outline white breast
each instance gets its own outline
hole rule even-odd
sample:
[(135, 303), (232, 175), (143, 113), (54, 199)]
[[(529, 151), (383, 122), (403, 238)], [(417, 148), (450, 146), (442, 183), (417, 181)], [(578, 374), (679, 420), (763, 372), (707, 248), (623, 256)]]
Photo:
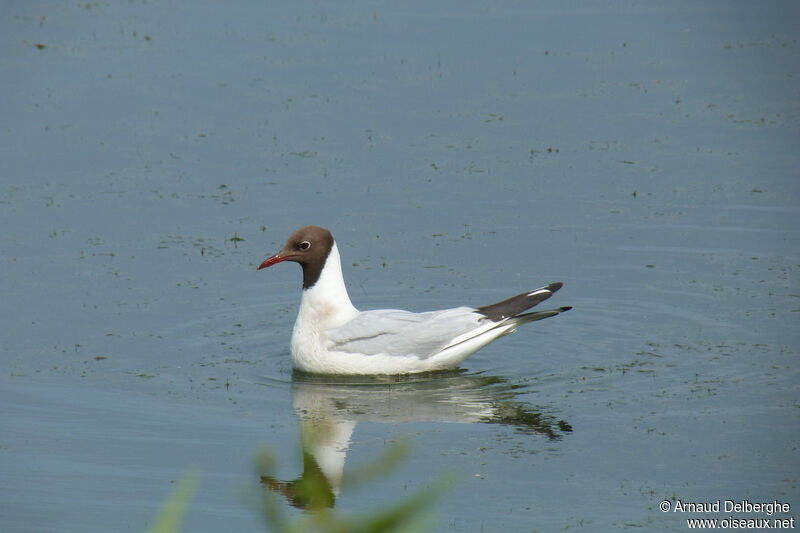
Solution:
[(360, 313), (352, 304), (347, 293), (342, 274), (340, 256), (336, 244), (334, 243), (317, 282), (310, 288), (304, 289), (292, 336), (291, 347), (292, 358), (295, 368), (309, 372), (321, 372), (326, 360), (326, 354), (330, 341), (326, 338), (325, 331), (338, 327), (351, 320)]

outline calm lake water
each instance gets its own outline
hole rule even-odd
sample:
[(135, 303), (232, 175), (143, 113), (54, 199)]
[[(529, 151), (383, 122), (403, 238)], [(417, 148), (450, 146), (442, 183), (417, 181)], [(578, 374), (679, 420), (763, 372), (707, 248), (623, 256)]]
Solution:
[[(184, 523), (184, 532), (265, 531), (250, 500), (260, 490), (253, 458), (266, 447), (279, 457), (273, 488), (288, 486), (304, 473), (300, 444), (320, 421), (332, 429), (317, 447), (340, 510), (359, 512), (390, 504), (453, 472), (457, 481), (435, 506), (436, 532), (686, 530), (686, 517), (800, 518), (798, 319), (800, 308), (800, 82), (799, 4), (793, 2), (573, 3), (523, 2), (295, 3), (112, 2), (7, 2), (0, 25), (0, 251), (0, 399), (0, 530), (12, 532), (145, 531), (180, 476), (196, 470), (201, 478)], [(292, 229), (308, 224), (326, 225), (337, 238), (352, 299), (361, 308), (429, 309), (490, 303), (556, 280), (566, 284), (551, 302), (575, 307), (570, 313), (525, 327), (469, 358), (459, 373), (397, 381), (293, 377), (287, 348), (300, 294), (300, 270), (291, 264), (256, 273), (255, 265), (279, 248)], [(340, 476), (381, 456), (394, 441), (412, 442), (410, 456), (393, 474), (351, 491), (337, 489)], [(789, 514), (660, 512), (660, 501), (712, 501), (789, 502)]]

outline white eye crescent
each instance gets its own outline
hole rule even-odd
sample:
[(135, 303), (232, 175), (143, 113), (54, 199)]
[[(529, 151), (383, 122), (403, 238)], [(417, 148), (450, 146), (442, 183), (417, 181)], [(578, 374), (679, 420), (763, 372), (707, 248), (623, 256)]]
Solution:
[(308, 249), (311, 247), (311, 243), (308, 241), (302, 241), (299, 245), (299, 249), (303, 251), (309, 250)]

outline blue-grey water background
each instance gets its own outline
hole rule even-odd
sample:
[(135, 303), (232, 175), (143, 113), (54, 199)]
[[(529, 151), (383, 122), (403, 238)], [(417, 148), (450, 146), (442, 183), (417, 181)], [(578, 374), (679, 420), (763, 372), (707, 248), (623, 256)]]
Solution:
[[(799, 5), (792, 2), (321, 2), (252, 2), (166, 1), (5, 2), (0, 21), (0, 328), (0, 529), (11, 532), (144, 531), (181, 474), (194, 468), (202, 478), (186, 518), (185, 532), (264, 531), (251, 502), (255, 452), (268, 446), (280, 457), (279, 476), (294, 480), (301, 470), (296, 408), (302, 387), (293, 382), (287, 347), (299, 297), (300, 271), (294, 264), (254, 270), (297, 226), (329, 226), (338, 241), (352, 298), (358, 307), (422, 310), (466, 304), (483, 305), (552, 281), (566, 282), (551, 302), (576, 308), (566, 315), (536, 323), (487, 347), (463, 363), (467, 377), (489, 378), (474, 402), (507, 402), (563, 426), (552, 435), (511, 422), (489, 423), (418, 405), (399, 417), (384, 405), (419, 397), (414, 389), (378, 388), (364, 403), (347, 451), (346, 468), (366, 464), (395, 440), (412, 439), (412, 455), (394, 475), (339, 497), (337, 509), (362, 512), (395, 501), (451, 471), (458, 481), (436, 506), (437, 531), (686, 530), (685, 514), (659, 512), (659, 501), (776, 500), (800, 507), (798, 325), (800, 306)], [(443, 381), (437, 394), (459, 406)]]

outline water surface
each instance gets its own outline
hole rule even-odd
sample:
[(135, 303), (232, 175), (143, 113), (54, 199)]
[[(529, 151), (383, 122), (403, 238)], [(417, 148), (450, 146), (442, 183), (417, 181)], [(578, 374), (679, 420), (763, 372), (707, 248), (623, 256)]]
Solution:
[[(287, 484), (303, 475), (301, 448), (310, 408), (339, 431), (328, 456), (331, 479), (380, 455), (395, 439), (414, 442), (410, 457), (394, 474), (361, 489), (337, 493), (336, 508), (361, 512), (397, 500), (451, 471), (457, 485), (437, 506), (438, 531), (686, 530), (685, 516), (657, 509), (663, 499), (781, 501), (798, 508), (798, 284), (800, 203), (798, 199), (798, 9), (794, 3), (579, 4), (465, 2), (336, 5), (305, 1), (282, 7), (260, 3), (186, 3), (108, 2), (9, 4), (1, 26), (0, 247), (2, 424), (0, 513), (4, 531), (143, 531), (180, 475), (193, 467), (203, 475), (186, 519), (185, 531), (263, 531), (247, 495), (261, 488), (252, 459), (265, 446), (281, 458), (275, 480)], [(287, 346), (299, 298), (300, 272), (291, 264), (256, 273), (255, 265), (279, 248), (290, 231), (308, 223), (331, 227), (341, 250), (352, 300), (361, 308), (431, 309), (465, 304), (483, 305), (556, 280), (566, 284), (552, 302), (576, 308), (568, 314), (530, 325), (467, 359), (462, 373), (400, 382), (311, 381), (292, 375)]]

